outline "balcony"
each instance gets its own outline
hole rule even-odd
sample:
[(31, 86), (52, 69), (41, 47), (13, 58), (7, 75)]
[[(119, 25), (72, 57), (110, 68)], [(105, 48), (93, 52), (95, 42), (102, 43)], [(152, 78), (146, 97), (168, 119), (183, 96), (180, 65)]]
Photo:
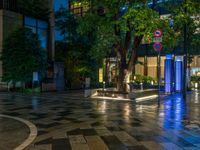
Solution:
[(0, 0), (0, 9), (10, 10), (13, 11), (17, 11), (18, 10), (17, 5), (17, 0)]

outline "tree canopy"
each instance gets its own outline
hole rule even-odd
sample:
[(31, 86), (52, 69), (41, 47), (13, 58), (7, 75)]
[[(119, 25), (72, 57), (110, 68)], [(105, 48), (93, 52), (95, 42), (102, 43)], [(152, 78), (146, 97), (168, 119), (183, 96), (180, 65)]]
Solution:
[(65, 78), (69, 81), (67, 82), (72, 82), (72, 87), (74, 82), (79, 82), (80, 78), (89, 77), (93, 78), (93, 80), (96, 76), (96, 74), (94, 74), (97, 65), (96, 60), (91, 58), (88, 52), (89, 52), (91, 48), (91, 44), (88, 37), (89, 36), (81, 35), (77, 32), (78, 24), (78, 20), (77, 16), (73, 14), (69, 11), (63, 8), (62, 8), (55, 14), (56, 22), (55, 20), (56, 25), (56, 29), (59, 31), (63, 38), (62, 41), (57, 41), (56, 44), (56, 51), (55, 55), (56, 61), (63, 61), (65, 64)]
[(137, 60), (138, 49), (143, 39), (146, 41), (151, 41), (153, 34), (152, 34), (155, 29), (162, 29), (164, 33), (163, 42), (164, 46), (169, 46), (174, 42), (168, 42), (170, 38), (174, 38), (174, 35), (169, 25), (169, 20), (164, 19), (160, 18), (159, 13), (153, 9), (149, 7), (148, 2), (149, 1), (143, 0), (130, 1), (124, 0), (101, 0), (103, 1), (94, 0), (92, 1), (80, 0), (81, 3), (86, 3), (90, 4), (90, 7), (83, 17), (80, 17), (78, 31), (81, 34), (89, 35), (93, 42), (92, 41), (91, 57), (94, 57), (98, 59), (101, 59), (105, 57), (114, 50), (120, 60), (119, 65), (119, 87), (123, 87), (127, 74), (131, 73)]
[[(171, 5), (170, 8), (165, 7), (169, 13), (171, 17), (161, 17), (160, 13), (156, 7), (164, 7), (160, 5), (161, 4), (156, 5), (156, 0), (154, 4), (150, 6), (147, 0), (136, 0), (132, 1), (122, 0), (72, 0), (72, 2), (81, 4), (82, 7), (88, 5), (87, 10), (82, 16), (76, 16), (78, 19), (78, 25), (77, 30), (80, 35), (83, 35), (88, 37), (91, 47), (90, 51), (88, 51), (89, 55), (93, 58), (97, 60), (101, 60), (109, 55), (114, 52), (118, 58), (119, 62), (119, 68), (118, 87), (121, 88), (126, 81), (126, 76), (134, 71), (134, 67), (137, 59), (139, 48), (143, 40), (147, 43), (152, 44), (153, 35), (153, 31), (160, 28), (163, 32), (163, 40), (162, 44), (165, 49), (172, 49), (182, 42), (181, 39), (183, 35), (183, 24), (186, 23), (189, 25), (188, 21), (192, 19), (192, 15), (193, 16), (197, 17), (199, 5), (197, 0), (188, 0), (182, 1), (178, 3), (172, 3), (178, 5)], [(191, 32), (196, 32), (196, 25), (187, 30)], [(193, 18), (193, 23), (198, 24), (194, 20)], [(185, 13), (186, 6), (188, 11)], [(167, 6), (167, 2), (163, 4)], [(196, 36), (198, 34), (192, 34)]]
[(200, 41), (200, 8), (200, 4), (198, 0), (185, 0), (181, 3), (176, 5), (167, 5), (171, 8), (168, 8), (169, 11), (171, 15), (171, 17), (170, 17), (173, 21), (173, 30), (177, 35), (177, 40), (178, 40), (177, 44), (178, 46), (183, 45), (184, 37), (184, 25), (186, 29), (186, 31), (185, 29), (186, 35), (185, 34), (188, 48), (189, 50), (188, 52), (192, 54), (200, 54), (200, 53), (196, 51), (196, 47), (200, 48), (199, 47)]
[(50, 11), (49, 7), (50, 5), (48, 4), (48, 0), (18, 0), (18, 5), (20, 12), (21, 12), (26, 15), (38, 18), (47, 20), (49, 16)]
[(3, 50), (1, 54), (1, 58), (3, 65), (3, 81), (11, 81), (11, 80), (15, 82), (20, 81), (26, 82), (27, 81), (31, 81), (32, 79), (32, 73), (35, 71), (42, 71), (45, 69), (47, 60), (46, 59), (46, 51), (41, 48), (40, 43), (40, 42), (37, 35), (32, 32), (31, 29), (25, 28), (19, 28), (8, 36), (5, 40), (3, 44)]

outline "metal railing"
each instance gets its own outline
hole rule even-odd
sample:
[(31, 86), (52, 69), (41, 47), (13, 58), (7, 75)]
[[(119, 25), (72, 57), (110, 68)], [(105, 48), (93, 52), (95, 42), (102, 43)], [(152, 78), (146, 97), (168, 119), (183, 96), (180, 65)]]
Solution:
[(10, 10), (13, 11), (17, 11), (18, 9), (17, 4), (17, 0), (0, 0), (0, 9)]

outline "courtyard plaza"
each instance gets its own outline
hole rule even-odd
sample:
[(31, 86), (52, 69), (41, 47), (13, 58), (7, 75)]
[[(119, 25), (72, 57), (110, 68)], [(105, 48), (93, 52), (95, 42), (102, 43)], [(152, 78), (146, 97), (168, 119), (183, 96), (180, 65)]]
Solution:
[(141, 102), (127, 101), (122, 101), (84, 98), (83, 92), (77, 91), (78, 92), (55, 93), (45, 93), (38, 95), (28, 95), (17, 93), (0, 93), (0, 150), (10, 150), (14, 149), (18, 150), (22, 149), (29, 150), (160, 150), (164, 149), (169, 150), (200, 150), (200, 92), (194, 91), (187, 94), (187, 100), (184, 100), (180, 94), (176, 94), (162, 97), (159, 106), (156, 99)]

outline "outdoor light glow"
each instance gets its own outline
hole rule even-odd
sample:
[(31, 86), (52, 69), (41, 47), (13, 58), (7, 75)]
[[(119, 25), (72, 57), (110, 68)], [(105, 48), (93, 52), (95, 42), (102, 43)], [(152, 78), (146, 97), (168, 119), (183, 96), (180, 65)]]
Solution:
[[(111, 97), (99, 96), (94, 96), (91, 98), (96, 99), (111, 100), (120, 100), (127, 101), (131, 101), (131, 99), (120, 97), (115, 98)], [(153, 99), (158, 97), (159, 96), (155, 94), (155, 95), (146, 96), (134, 99), (138, 102), (145, 101), (146, 100)]]
[(182, 78), (183, 74), (183, 65), (182, 58), (180, 57), (176, 57), (175, 68), (175, 88), (176, 92), (181, 92), (182, 90), (182, 85), (183, 85), (182, 83), (183, 79), (182, 81), (183, 76)]
[(172, 55), (166, 55), (165, 66), (165, 92), (167, 93), (171, 93), (173, 88), (172, 86), (173, 80), (173, 75), (172, 77), (173, 71), (173, 64)]
[(183, 61), (182, 58), (182, 56), (177, 56), (176, 59), (176, 61)]
[(198, 87), (198, 83), (195, 83), (195, 87), (197, 90)]
[(167, 54), (169, 55), (166, 55), (166, 59), (168, 59), (172, 60), (173, 56), (171, 54)]
[(159, 96), (157, 95), (150, 95), (152, 96), (147, 96), (134, 99), (137, 101), (143, 101), (149, 99), (157, 98)]
[(132, 99), (128, 99), (120, 97), (116, 98), (103, 96), (95, 96), (91, 98), (96, 99), (110, 100), (121, 100), (130, 101)]

